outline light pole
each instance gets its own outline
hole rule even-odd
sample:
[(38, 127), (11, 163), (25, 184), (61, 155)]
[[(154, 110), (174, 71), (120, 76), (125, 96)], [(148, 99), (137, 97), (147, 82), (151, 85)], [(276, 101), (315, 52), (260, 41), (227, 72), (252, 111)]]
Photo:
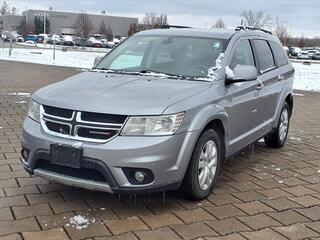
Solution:
[(46, 34), (46, 13), (45, 9), (43, 15), (44, 29), (44, 34)]

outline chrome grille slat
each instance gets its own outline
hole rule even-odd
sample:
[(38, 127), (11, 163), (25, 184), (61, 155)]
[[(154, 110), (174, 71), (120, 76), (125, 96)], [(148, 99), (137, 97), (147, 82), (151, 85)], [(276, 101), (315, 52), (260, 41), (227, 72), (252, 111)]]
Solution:
[[(81, 118), (81, 111), (72, 110), (67, 109), (67, 110), (70, 115), (72, 111), (72, 118), (66, 118), (59, 116), (48, 114), (42, 105), (40, 109), (41, 119), (41, 124), (43, 129), (47, 134), (59, 137), (82, 141), (101, 143), (106, 142), (117, 136), (120, 132), (126, 120), (121, 114), (121, 116), (104, 114), (104, 119), (111, 119), (113, 122), (111, 123), (105, 122), (101, 122), (83, 121)], [(48, 123), (60, 124), (61, 125), (60, 129), (48, 129)], [(64, 109), (54, 108), (55, 111), (60, 113), (64, 111)], [(69, 133), (65, 133), (65, 127), (62, 126), (69, 126)], [(113, 123), (120, 120), (123, 120), (121, 124), (119, 123)], [(97, 113), (98, 115), (97, 119), (103, 114)], [(112, 117), (116, 117), (118, 119), (113, 120)], [(96, 117), (92, 116), (93, 120)], [(91, 115), (95, 114), (90, 112)]]

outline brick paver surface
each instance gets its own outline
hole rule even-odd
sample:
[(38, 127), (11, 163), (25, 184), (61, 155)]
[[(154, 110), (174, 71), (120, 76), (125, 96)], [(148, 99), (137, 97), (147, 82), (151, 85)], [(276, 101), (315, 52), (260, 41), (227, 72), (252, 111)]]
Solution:
[[(41, 87), (64, 79), (77, 73), (77, 69), (44, 66), (31, 64), (0, 61), (0, 239), (93, 239), (97, 240), (108, 239), (229, 239), (320, 239), (320, 93), (302, 92), (294, 97), (294, 112), (287, 144), (281, 149), (269, 149), (262, 143), (256, 144), (253, 156), (249, 150), (244, 150), (227, 163), (215, 189), (207, 200), (196, 202), (186, 200), (177, 193), (167, 193), (164, 203), (161, 194), (153, 194), (149, 196), (115, 196), (104, 193), (87, 191), (49, 182), (41, 178), (29, 176), (23, 169), (19, 158), (21, 126), (26, 113), (30, 93)], [(79, 214), (89, 220), (89, 225), (79, 230), (69, 219)]]

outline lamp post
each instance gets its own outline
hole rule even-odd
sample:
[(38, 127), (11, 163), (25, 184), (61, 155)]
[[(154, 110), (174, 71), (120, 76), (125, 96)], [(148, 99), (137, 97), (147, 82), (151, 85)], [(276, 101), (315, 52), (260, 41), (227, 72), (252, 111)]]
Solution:
[(43, 16), (44, 30), (44, 34), (46, 34), (46, 11), (44, 10)]

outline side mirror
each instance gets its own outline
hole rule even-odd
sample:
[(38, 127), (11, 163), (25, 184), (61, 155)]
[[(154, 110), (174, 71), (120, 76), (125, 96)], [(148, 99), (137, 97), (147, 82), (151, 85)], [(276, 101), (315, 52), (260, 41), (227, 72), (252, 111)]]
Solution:
[(226, 67), (226, 83), (227, 85), (238, 82), (242, 82), (256, 80), (258, 76), (258, 72), (255, 66), (247, 65), (237, 65), (233, 71), (228, 67)]
[(94, 62), (94, 63), (93, 67), (97, 65), (102, 59), (104, 57), (95, 57)]

